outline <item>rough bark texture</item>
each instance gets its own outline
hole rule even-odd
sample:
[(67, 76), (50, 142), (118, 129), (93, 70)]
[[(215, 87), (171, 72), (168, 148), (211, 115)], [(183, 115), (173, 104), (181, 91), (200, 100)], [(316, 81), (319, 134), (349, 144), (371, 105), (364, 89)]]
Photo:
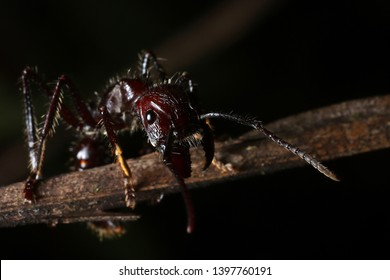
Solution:
[[(136, 220), (139, 216), (134, 212), (124, 208), (124, 196), (122, 188), (122, 175), (116, 163), (82, 172), (74, 172), (45, 180), (40, 186), (38, 192), (39, 198), (35, 204), (25, 204), (22, 194), (24, 183), (20, 182), (0, 188), (0, 227), (9, 227), (37, 223), (65, 223), (89, 221), (101, 221), (109, 219), (120, 220)], [(350, 101), (295, 115), (272, 123), (265, 126), (289, 142), (316, 156), (318, 160), (325, 161), (390, 147), (390, 95)], [(202, 149), (192, 149), (193, 176), (185, 181), (190, 188), (212, 186), (214, 182), (222, 182), (256, 174), (265, 174), (289, 168), (305, 165), (305, 162), (264, 137), (256, 131), (252, 131), (236, 139), (216, 143), (216, 158), (219, 162), (232, 165), (234, 171), (224, 172), (213, 165), (203, 174), (201, 170), (204, 161)], [(128, 160), (137, 188), (137, 203), (156, 199), (162, 194), (180, 191), (174, 178), (163, 164), (158, 154), (154, 153), (135, 159)]]

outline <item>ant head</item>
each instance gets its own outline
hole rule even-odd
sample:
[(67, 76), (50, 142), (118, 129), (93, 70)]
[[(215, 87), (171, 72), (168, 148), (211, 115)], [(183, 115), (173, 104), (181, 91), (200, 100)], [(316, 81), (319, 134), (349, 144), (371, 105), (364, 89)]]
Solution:
[(185, 93), (181, 88), (176, 85), (168, 84), (164, 84), (151, 89), (149, 93), (144, 95), (137, 100), (137, 112), (144, 128), (152, 145), (161, 151), (167, 140), (169, 134), (171, 135), (174, 145), (180, 145), (184, 142), (192, 142), (197, 140), (196, 134), (200, 129), (200, 124), (198, 112), (192, 107)]

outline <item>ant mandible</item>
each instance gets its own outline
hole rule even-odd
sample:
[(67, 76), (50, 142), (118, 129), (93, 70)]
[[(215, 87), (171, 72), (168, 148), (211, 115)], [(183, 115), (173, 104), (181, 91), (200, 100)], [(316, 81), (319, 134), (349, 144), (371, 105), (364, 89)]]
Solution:
[[(30, 174), (25, 184), (24, 197), (27, 202), (35, 201), (35, 191), (42, 178), (42, 169), (47, 138), (53, 134), (59, 118), (80, 132), (79, 140), (73, 149), (76, 157), (76, 168), (81, 171), (104, 164), (103, 138), (107, 136), (122, 171), (126, 206), (133, 209), (136, 204), (136, 186), (133, 185), (131, 171), (122, 154), (122, 150), (118, 142), (117, 132), (126, 129), (131, 131), (141, 128), (146, 132), (149, 141), (162, 156), (163, 162), (175, 177), (181, 188), (187, 212), (187, 232), (193, 232), (195, 223), (195, 215), (189, 192), (184, 179), (191, 176), (190, 146), (202, 145), (205, 155), (204, 171), (210, 166), (214, 157), (214, 138), (208, 120), (215, 118), (224, 119), (248, 126), (259, 131), (277, 144), (283, 147), (307, 162), (320, 172), (334, 180), (338, 180), (334, 173), (311, 156), (280, 138), (264, 127), (260, 121), (231, 114), (213, 112), (205, 113), (201, 110), (197, 98), (195, 85), (186, 72), (177, 73), (169, 78), (155, 55), (149, 51), (142, 51), (139, 56), (139, 66), (136, 71), (130, 72), (125, 76), (112, 79), (102, 95), (99, 103), (94, 107), (86, 103), (73, 83), (67, 76), (63, 75), (56, 81), (54, 88), (48, 86), (33, 68), (28, 67), (24, 69), (21, 78), (25, 109), (25, 121), (30, 164)], [(32, 101), (31, 81), (52, 100), (41, 128), (37, 128)], [(78, 116), (62, 103), (64, 90), (69, 93)]]

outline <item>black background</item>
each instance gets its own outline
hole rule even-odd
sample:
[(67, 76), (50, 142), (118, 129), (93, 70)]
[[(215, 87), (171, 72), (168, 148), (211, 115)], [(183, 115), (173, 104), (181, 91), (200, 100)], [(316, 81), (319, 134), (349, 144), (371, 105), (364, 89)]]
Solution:
[[(308, 167), (286, 171), (192, 191), (198, 222), (196, 230), (191, 236), (185, 233), (185, 213), (180, 194), (165, 197), (158, 206), (140, 205), (137, 210), (143, 218), (127, 226), (128, 234), (120, 239), (101, 242), (82, 225), (60, 225), (54, 228), (38, 225), (0, 230), (0, 258), (43, 259), (214, 259), (388, 259), (390, 254), (389, 150), (382, 150), (325, 163), (343, 179), (341, 183), (332, 182)], [(233, 111), (256, 116), (266, 122), (304, 111), (351, 99), (387, 94), (389, 90), (389, 1), (308, 1), (281, 1), (264, 12), (235, 39), (220, 45), (186, 64), (169, 57), (165, 65), (177, 64), (189, 72), (199, 85), (199, 96), (206, 110)], [(103, 88), (109, 77), (134, 65), (139, 50), (146, 48), (155, 50), (184, 30), (221, 2), (197, 1), (102, 1), (0, 1), (0, 185), (22, 180), (27, 176), (27, 154), (24, 148), (22, 101), (17, 82), (22, 69), (27, 65), (37, 66), (49, 81), (64, 73), (69, 74), (87, 97)], [(71, 133), (59, 128), (58, 136), (49, 142), (45, 174), (49, 176), (66, 171)], [(237, 135), (246, 129), (219, 122), (215, 128), (217, 136)], [(36, 98), (36, 104), (47, 104), (44, 98)]]

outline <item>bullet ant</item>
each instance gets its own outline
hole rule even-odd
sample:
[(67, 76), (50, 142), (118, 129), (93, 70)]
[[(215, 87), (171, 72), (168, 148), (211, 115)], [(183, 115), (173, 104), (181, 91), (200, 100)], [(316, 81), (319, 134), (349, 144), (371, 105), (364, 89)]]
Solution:
[[(332, 179), (337, 180), (336, 175), (310, 155), (280, 138), (263, 126), (262, 122), (237, 115), (213, 112), (204, 113), (201, 109), (196, 94), (196, 86), (186, 72), (180, 72), (168, 78), (165, 71), (154, 54), (148, 51), (142, 51), (139, 56), (139, 68), (124, 76), (112, 79), (101, 96), (101, 100), (94, 106), (87, 104), (82, 98), (79, 92), (67, 75), (61, 75), (52, 88), (48, 86), (33, 68), (26, 67), (21, 76), (28, 150), (30, 162), (30, 174), (25, 184), (24, 197), (27, 202), (35, 201), (35, 191), (42, 178), (42, 169), (48, 136), (52, 135), (60, 118), (79, 133), (79, 140), (73, 149), (76, 157), (76, 168), (80, 171), (104, 164), (104, 144), (101, 138), (108, 138), (122, 172), (126, 206), (133, 209), (136, 205), (136, 187), (132, 182), (131, 170), (124, 158), (118, 142), (117, 131), (143, 129), (149, 141), (162, 156), (162, 161), (174, 176), (181, 187), (187, 213), (188, 224), (187, 231), (192, 233), (195, 223), (195, 214), (188, 190), (184, 179), (191, 176), (191, 168), (190, 147), (202, 145), (205, 156), (204, 171), (210, 166), (214, 157), (214, 137), (209, 123), (209, 119), (223, 119), (251, 127), (307, 162), (320, 172)], [(31, 83), (35, 84), (45, 94), (50, 98), (50, 105), (41, 127), (37, 128), (32, 101)], [(76, 112), (72, 112), (63, 102), (66, 93), (70, 95)]]

